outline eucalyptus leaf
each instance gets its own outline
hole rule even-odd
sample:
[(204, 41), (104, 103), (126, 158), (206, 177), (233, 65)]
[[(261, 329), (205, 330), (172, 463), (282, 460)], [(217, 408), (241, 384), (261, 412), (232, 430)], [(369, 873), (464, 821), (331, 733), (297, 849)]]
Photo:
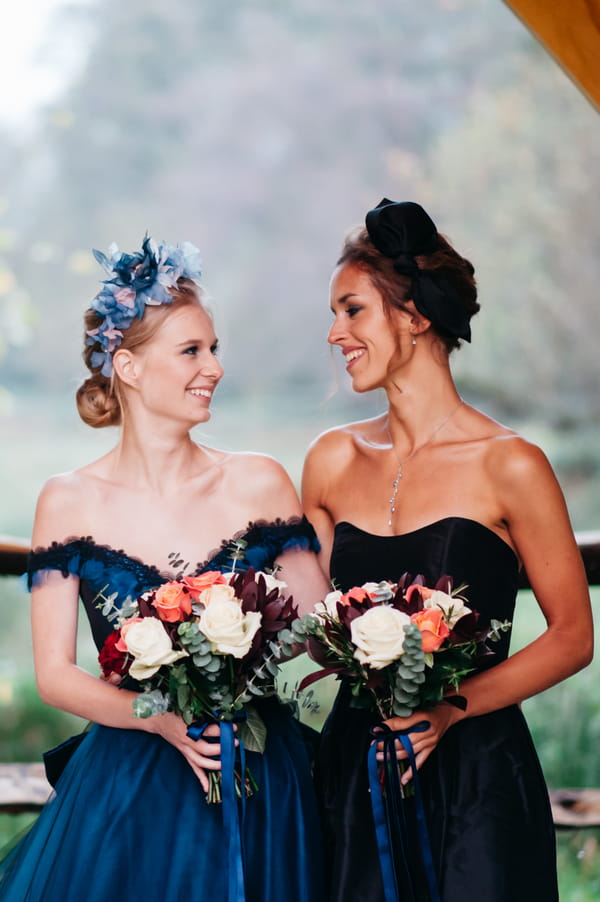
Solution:
[(260, 696), (264, 695), (263, 689), (258, 686), (254, 684), (249, 682), (247, 685), (247, 691), (253, 695)]
[(280, 659), (282, 655), (282, 651), (281, 646), (277, 643), (271, 640), (268, 644), (272, 654), (276, 659)]
[(254, 707), (250, 705), (246, 709), (247, 719), (238, 724), (238, 737), (243, 741), (247, 751), (263, 753), (266, 745), (267, 732), (267, 728), (264, 722)]
[(208, 654), (196, 653), (193, 656), (193, 662), (197, 667), (202, 668), (206, 666), (210, 663), (212, 659), (212, 655)]

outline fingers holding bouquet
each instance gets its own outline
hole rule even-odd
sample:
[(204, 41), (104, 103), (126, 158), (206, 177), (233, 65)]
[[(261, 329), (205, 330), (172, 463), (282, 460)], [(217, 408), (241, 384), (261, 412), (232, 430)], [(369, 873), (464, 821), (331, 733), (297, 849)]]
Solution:
[[(195, 739), (189, 734), (187, 726), (181, 717), (170, 711), (152, 718), (152, 730), (176, 748), (184, 757), (198, 778), (205, 792), (209, 793), (210, 781), (206, 771), (216, 772), (221, 770), (220, 724), (216, 723), (207, 725), (203, 731), (201, 738)], [(236, 739), (236, 747), (240, 743)]]
[(207, 802), (221, 802), (224, 779), (228, 798), (233, 785), (238, 798), (252, 795), (257, 787), (249, 768), (245, 766), (244, 751), (263, 752), (267, 730), (254, 701), (275, 694), (275, 679), (281, 662), (291, 651), (295, 638), (290, 628), (298, 615), (293, 599), (284, 594), (285, 584), (270, 574), (250, 569), (234, 572), (208, 571), (167, 582), (116, 608), (113, 596), (99, 595), (103, 615), (115, 623), (115, 629), (109, 634), (99, 655), (104, 678), (111, 683), (118, 677), (134, 680), (140, 690), (133, 700), (133, 714), (147, 720), (147, 729), (160, 735), (182, 752), (207, 792)]
[[(417, 769), (421, 767), (437, 746), (447, 730), (460, 718), (460, 708), (443, 702), (431, 709), (424, 711), (415, 711), (408, 717), (391, 717), (385, 720), (384, 724), (394, 733), (401, 733), (409, 738), (411, 744)], [(400, 740), (395, 739), (396, 756), (399, 761), (408, 761), (410, 755)], [(401, 783), (405, 786), (413, 777), (412, 767), (409, 763), (407, 768), (402, 772)], [(380, 741), (378, 745), (377, 760), (382, 761), (384, 757), (383, 745)]]
[[(403, 761), (409, 757), (408, 746), (413, 748), (416, 768), (420, 767), (461, 713), (466, 703), (456, 694), (463, 679), (477, 667), (478, 659), (492, 653), (487, 643), (497, 640), (510, 624), (493, 621), (487, 626), (481, 626), (478, 613), (467, 605), (463, 592), (467, 587), (454, 588), (452, 578), (442, 576), (433, 588), (425, 586), (423, 577), (404, 574), (397, 583), (387, 581), (365, 583), (346, 592), (332, 591), (316, 606), (315, 613), (301, 618), (309, 654), (323, 669), (305, 678), (300, 688), (330, 673), (335, 673), (350, 686), (353, 707), (368, 708), (380, 716), (385, 737), (374, 734), (379, 761), (391, 749), (392, 731), (408, 737), (409, 742), (395, 738), (397, 758)], [(411, 766), (403, 774), (403, 783), (409, 782), (413, 775)]]

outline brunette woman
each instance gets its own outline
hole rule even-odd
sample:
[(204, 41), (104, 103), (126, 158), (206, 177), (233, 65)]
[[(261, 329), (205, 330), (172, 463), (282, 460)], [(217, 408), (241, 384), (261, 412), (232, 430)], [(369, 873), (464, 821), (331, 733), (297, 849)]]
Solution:
[[(332, 326), (327, 340), (342, 353), (355, 392), (384, 389), (388, 403), (380, 416), (334, 429), (319, 437), (308, 454), (304, 477), (304, 507), (321, 541), (323, 564), (342, 591), (369, 581), (396, 580), (404, 573), (422, 574), (431, 587), (442, 574), (453, 577), (455, 586), (465, 583), (468, 605), (480, 613), (481, 622), (512, 620), (520, 570), (524, 567), (547, 624), (540, 637), (510, 657), (508, 633), (495, 647), (495, 656), (459, 686), (467, 709), (446, 704), (387, 722), (392, 729), (408, 729), (420, 774), (436, 878), (442, 902), (553, 902), (557, 897), (553, 824), (545, 783), (519, 703), (588, 665), (592, 654), (592, 624), (586, 578), (560, 488), (541, 450), (465, 402), (458, 394), (450, 369), (450, 352), (471, 338), (470, 321), (479, 308), (472, 265), (452, 248), (420, 205), (383, 200), (346, 239), (331, 281)], [(349, 689), (343, 683), (323, 735), (318, 773), (331, 867), (329, 899), (336, 902), (384, 902), (384, 893), (367, 781), (366, 758), (374, 716), (352, 707)], [(408, 866), (415, 899), (429, 899), (420, 865), (411, 853)], [(426, 731), (410, 733), (410, 726), (426, 720)]]

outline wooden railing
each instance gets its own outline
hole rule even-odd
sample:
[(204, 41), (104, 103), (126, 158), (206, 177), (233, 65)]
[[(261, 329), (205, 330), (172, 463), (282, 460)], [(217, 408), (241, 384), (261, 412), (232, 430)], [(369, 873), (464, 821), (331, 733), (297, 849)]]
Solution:
[[(0, 576), (7, 575), (19, 575), (25, 572), (27, 564), (27, 557), (29, 550), (29, 544), (26, 540), (12, 537), (0, 536)], [(586, 571), (589, 585), (600, 585), (600, 531), (576, 532), (576, 536)], [(520, 578), (520, 588), (527, 588), (529, 584), (524, 569)]]
[[(39, 811), (43, 806), (52, 790), (46, 781), (42, 764), (16, 764), (0, 764), (0, 813), (18, 813)], [(560, 827), (580, 828), (585, 827), (600, 827), (600, 789), (558, 789), (550, 791), (552, 810), (555, 824)], [(25, 572), (29, 547), (25, 540), (0, 536), (0, 575), (19, 575)], [(600, 585), (600, 532), (583, 532), (576, 535), (590, 585)], [(528, 587), (527, 576), (523, 571), (520, 584), (523, 589)]]
[(23, 539), (5, 536), (0, 535), (0, 576), (13, 575), (19, 575), (25, 572), (27, 565), (27, 558), (30, 548), (29, 542)]

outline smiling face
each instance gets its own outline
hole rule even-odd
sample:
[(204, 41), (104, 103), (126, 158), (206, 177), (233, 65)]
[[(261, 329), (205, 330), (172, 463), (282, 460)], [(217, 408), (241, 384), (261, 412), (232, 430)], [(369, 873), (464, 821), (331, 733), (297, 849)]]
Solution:
[(199, 303), (189, 303), (172, 310), (151, 339), (134, 351), (121, 351), (123, 359), (118, 361), (119, 351), (115, 355), (115, 368), (120, 367), (124, 379), (138, 391), (140, 399), (148, 412), (181, 421), (189, 428), (210, 418), (210, 405), (213, 393), (223, 374), (223, 369), (216, 356), (218, 343), (211, 318)]
[(346, 364), (346, 368), (352, 378), (353, 389), (358, 392), (365, 392), (388, 385), (393, 379), (394, 374), (403, 361), (403, 348), (412, 345), (411, 313), (401, 310), (385, 310), (381, 294), (373, 285), (366, 271), (354, 265), (342, 265), (333, 272), (330, 288), (331, 307), (335, 318), (328, 336), (328, 342), (341, 348)]

